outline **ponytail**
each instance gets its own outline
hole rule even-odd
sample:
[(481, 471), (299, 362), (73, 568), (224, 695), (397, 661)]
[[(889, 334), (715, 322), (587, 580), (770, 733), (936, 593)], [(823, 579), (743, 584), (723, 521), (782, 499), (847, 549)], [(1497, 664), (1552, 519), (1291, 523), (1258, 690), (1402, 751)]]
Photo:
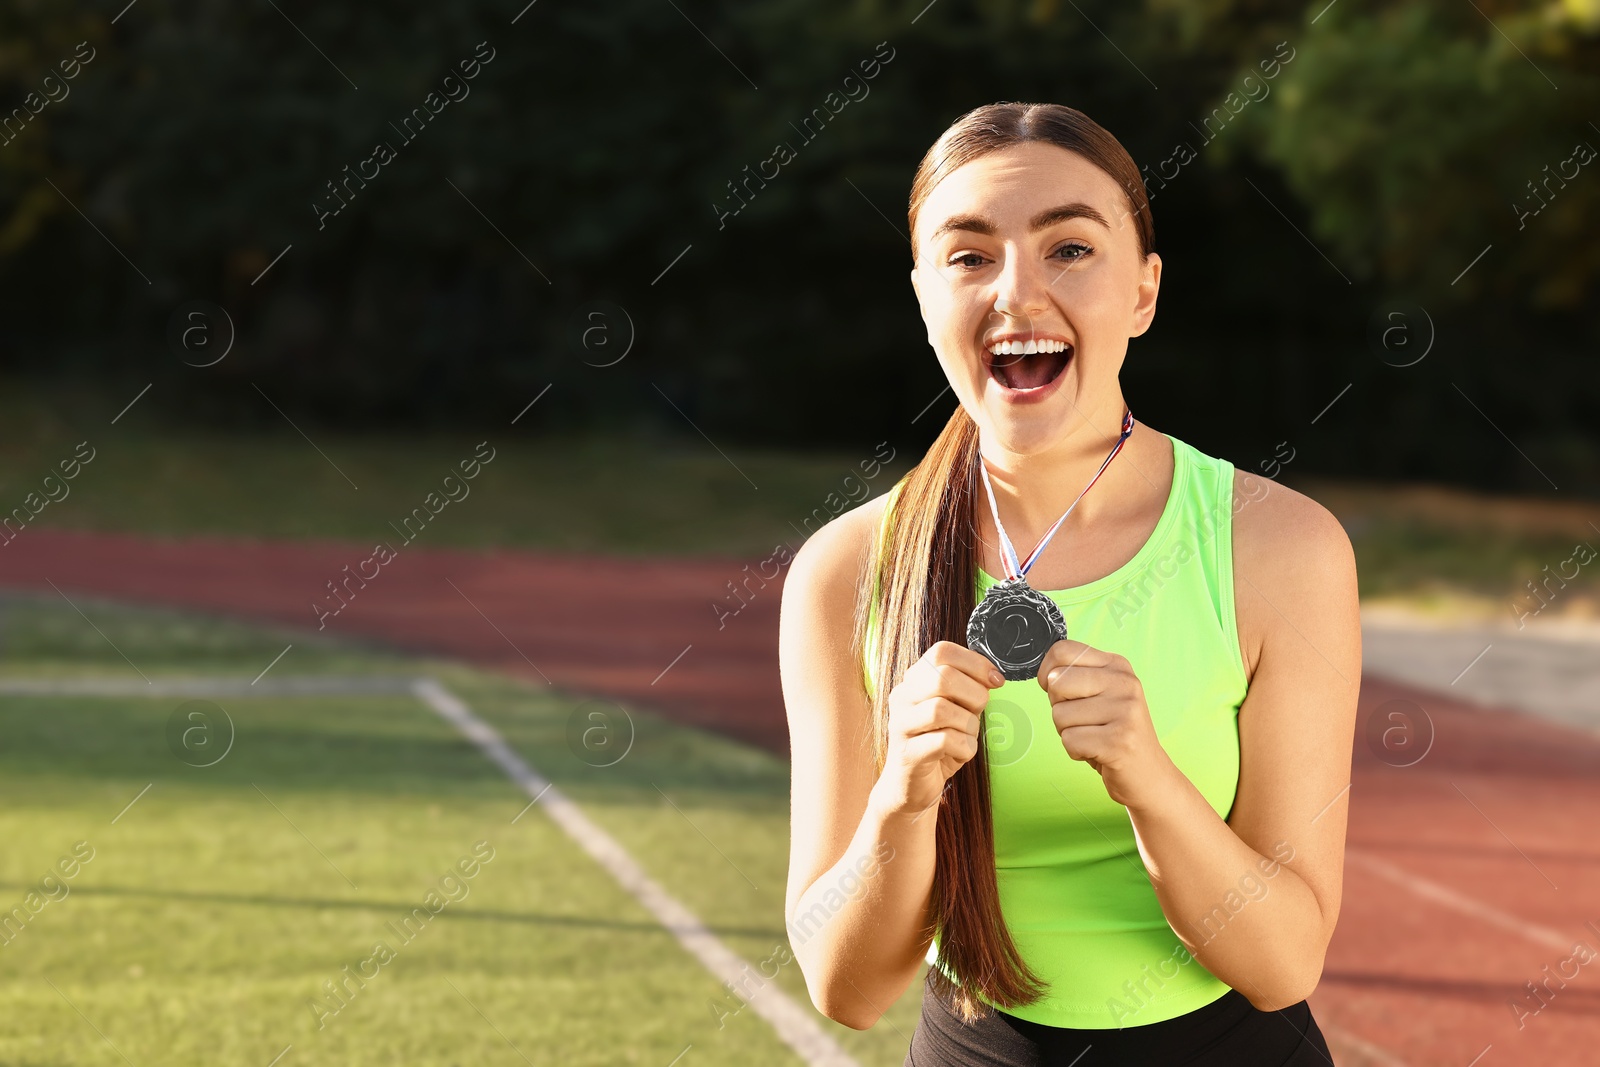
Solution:
[[(965, 645), (967, 619), (974, 607), (977, 564), (973, 510), (979, 456), (978, 427), (959, 406), (920, 463), (895, 486), (884, 519), (884, 534), (869, 580), (863, 581), (856, 614), (856, 645), (870, 661), (875, 682), (871, 696), (875, 774), (881, 774), (887, 761), (889, 690), (931, 645), (943, 639)], [(936, 854), (931, 903), (934, 925), (923, 933), (939, 936), (939, 964), (930, 973), (934, 994), (950, 999), (968, 1022), (983, 1014), (982, 1000), (1005, 1008), (1037, 1000), (1048, 986), (1022, 960), (1004, 923), (999, 901), (986, 743), (981, 727), (977, 753), (951, 776), (936, 807)], [(873, 598), (877, 598), (875, 642), (866, 625)], [(942, 967), (958, 976), (953, 983)]]

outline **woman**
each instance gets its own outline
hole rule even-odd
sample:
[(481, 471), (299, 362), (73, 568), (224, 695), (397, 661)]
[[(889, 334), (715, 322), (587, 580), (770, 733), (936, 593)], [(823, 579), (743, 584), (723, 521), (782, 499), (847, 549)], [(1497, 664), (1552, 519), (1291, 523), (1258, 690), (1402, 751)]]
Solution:
[[(1140, 172), (1119, 142), (1082, 113), (1064, 106), (1000, 103), (962, 115), (925, 155), (911, 188), (912, 280), (930, 342), (960, 405), (923, 459), (896, 487), (827, 524), (797, 553), (784, 587), (779, 655), (792, 743), (792, 843), (785, 917), (813, 1001), (822, 1013), (857, 1030), (871, 1027), (931, 962), (906, 1065), (958, 1064), (1331, 1064), (1308, 1006), (1338, 914), (1360, 651), (1354, 555), (1339, 523), (1317, 503), (1133, 420), (1117, 381), (1129, 339), (1145, 332), (1154, 314), (1161, 267)], [(1061, 612), (1035, 671), (967, 631), (974, 606), (1018, 573)], [(1227, 342), (1219, 335), (1193, 345), (1194, 358), (1220, 359)]]

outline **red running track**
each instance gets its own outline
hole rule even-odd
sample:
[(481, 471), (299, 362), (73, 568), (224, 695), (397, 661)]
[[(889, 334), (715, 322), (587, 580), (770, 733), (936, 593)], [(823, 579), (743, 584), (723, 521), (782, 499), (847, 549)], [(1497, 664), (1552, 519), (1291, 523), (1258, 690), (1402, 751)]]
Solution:
[[(1487, 709), (1365, 676), (1357, 726), (1343, 907), (1313, 1008), (1341, 1067), (1367, 1064), (1454, 1067), (1600, 1064), (1600, 957), (1576, 949), (1579, 941), (1600, 953), (1600, 737), (1504, 709)], [(731, 604), (727, 583), (747, 577), (742, 560), (623, 560), (517, 551), (473, 552), (405, 548), (326, 622), (326, 632), (379, 640), (400, 648), (451, 656), (569, 690), (648, 706), (678, 720), (739, 738), (787, 758), (787, 731), (775, 661), (781, 576), (755, 591), (739, 614), (719, 621), (712, 604)], [(370, 552), (353, 544), (200, 539), (174, 542), (33, 528), (0, 549), (0, 586), (105, 597), (317, 628), (313, 603)], [(1365, 724), (1375, 709), (1392, 699), (1410, 699), (1427, 711), (1436, 735), (1426, 757), (1410, 767), (1389, 766), (1365, 743)]]

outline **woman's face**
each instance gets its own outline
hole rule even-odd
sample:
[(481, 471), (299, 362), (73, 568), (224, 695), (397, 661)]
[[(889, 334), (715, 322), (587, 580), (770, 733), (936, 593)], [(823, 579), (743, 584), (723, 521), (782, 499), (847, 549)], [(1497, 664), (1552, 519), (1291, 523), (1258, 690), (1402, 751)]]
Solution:
[(1127, 197), (1110, 176), (1078, 154), (1045, 142), (1028, 142), (981, 156), (946, 175), (925, 199), (916, 220), (918, 257), (911, 276), (930, 341), (958, 399), (980, 428), (984, 440), (1016, 454), (1042, 453), (1091, 420), (1096, 437), (1115, 432), (1122, 415), (1118, 377), (1129, 338), (1144, 333), (1153, 317), (1160, 272), (1159, 256), (1142, 260)]

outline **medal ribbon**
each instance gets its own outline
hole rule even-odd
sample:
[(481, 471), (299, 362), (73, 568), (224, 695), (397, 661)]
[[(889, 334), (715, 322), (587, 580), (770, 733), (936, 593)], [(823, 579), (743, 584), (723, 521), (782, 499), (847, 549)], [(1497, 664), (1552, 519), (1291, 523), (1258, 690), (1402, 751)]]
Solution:
[(1012, 543), (1001, 522), (987, 469), (980, 456), (980, 466), (991, 510), (1000, 539), (1002, 563), (1008, 580), (1023, 578), (1045, 548), (1057, 530), (1077, 504), (1103, 473), (1121, 449), (1132, 432), (1133, 421), (1130, 410), (1125, 410), (1120, 436), (1095, 475), (1063, 514), (1046, 532), (1025, 560), (1019, 561)]

